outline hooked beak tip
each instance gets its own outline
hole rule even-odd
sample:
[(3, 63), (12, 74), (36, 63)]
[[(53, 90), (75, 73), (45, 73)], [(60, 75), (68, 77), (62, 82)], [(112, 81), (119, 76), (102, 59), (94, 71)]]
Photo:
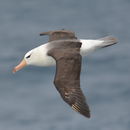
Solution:
[(14, 75), (17, 71), (15, 68), (13, 68), (12, 72)]
[(20, 64), (13, 68), (12, 73), (15, 73), (25, 67), (27, 64), (25, 60), (22, 60)]

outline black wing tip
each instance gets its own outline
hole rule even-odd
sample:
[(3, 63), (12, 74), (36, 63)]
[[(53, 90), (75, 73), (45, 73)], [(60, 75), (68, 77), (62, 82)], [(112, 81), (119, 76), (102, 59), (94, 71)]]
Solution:
[(84, 115), (85, 117), (90, 118), (91, 116), (89, 111), (88, 113)]
[(49, 32), (42, 32), (38, 35), (42, 36), (45, 35), (50, 35), (51, 34), (50, 30)]
[(39, 35), (42, 36), (44, 35), (40, 33)]
[(77, 105), (72, 105), (72, 109), (84, 116), (88, 118), (92, 117), (91, 116), (90, 112), (88, 108), (84, 109), (80, 109)]
[(42, 33), (38, 34), (41, 36), (45, 35), (47, 34)]
[(91, 117), (90, 112), (91, 111), (87, 111), (84, 113), (79, 112), (80, 114), (88, 118), (90, 118)]

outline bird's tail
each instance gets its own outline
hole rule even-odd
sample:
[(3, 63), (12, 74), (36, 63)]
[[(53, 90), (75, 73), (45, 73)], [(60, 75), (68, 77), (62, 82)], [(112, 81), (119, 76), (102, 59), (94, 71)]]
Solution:
[(103, 41), (101, 42), (103, 43), (98, 46), (102, 48), (106, 47), (116, 44), (118, 42), (117, 38), (116, 38), (112, 36), (108, 36), (103, 38), (98, 39), (98, 40)]
[(83, 55), (87, 55), (92, 52), (101, 48), (104, 48), (115, 44), (119, 41), (114, 37), (112, 36), (108, 36), (106, 37), (94, 40), (88, 39), (81, 39), (80, 42), (82, 43), (81, 50), (81, 54)]

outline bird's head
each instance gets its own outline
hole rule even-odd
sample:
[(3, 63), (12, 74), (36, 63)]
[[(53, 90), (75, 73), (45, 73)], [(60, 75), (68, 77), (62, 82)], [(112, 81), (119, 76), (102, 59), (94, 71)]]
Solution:
[(12, 72), (14, 73), (20, 70), (26, 66), (31, 65), (40, 66), (40, 65), (43, 61), (42, 62), (43, 57), (42, 59), (41, 54), (38, 50), (38, 48), (34, 49), (26, 53), (22, 61), (15, 67), (14, 68)]

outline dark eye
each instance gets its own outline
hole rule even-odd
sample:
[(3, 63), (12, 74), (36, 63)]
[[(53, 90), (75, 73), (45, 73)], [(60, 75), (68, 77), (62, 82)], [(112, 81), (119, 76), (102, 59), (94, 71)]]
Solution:
[(27, 59), (31, 57), (31, 54), (26, 57)]

